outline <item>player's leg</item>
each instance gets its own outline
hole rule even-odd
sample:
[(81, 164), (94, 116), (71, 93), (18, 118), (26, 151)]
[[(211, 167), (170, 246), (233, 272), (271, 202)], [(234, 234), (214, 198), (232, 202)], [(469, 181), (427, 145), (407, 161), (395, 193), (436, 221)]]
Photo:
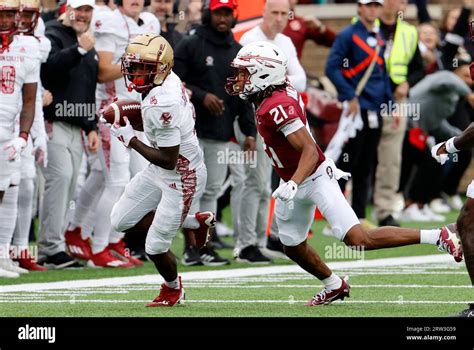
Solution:
[[(172, 306), (184, 299), (184, 291), (182, 287), (181, 279), (178, 275), (176, 257), (170, 250), (171, 244), (179, 229), (183, 224), (190, 217), (189, 213), (194, 200), (199, 198), (205, 186), (205, 179), (206, 171), (189, 172), (185, 174), (181, 174), (180, 179), (168, 178), (159, 178), (159, 185), (162, 191), (162, 196), (157, 208), (151, 225), (147, 235), (145, 249), (148, 256), (164, 279), (165, 281), (160, 290), (160, 294), (147, 306), (151, 307), (168, 306)], [(175, 184), (174, 188), (169, 187), (170, 182)]]
[(313, 177), (314, 181), (314, 198), (315, 202), (322, 213), (331, 226), (333, 235), (342, 241), (351, 248), (369, 250), (424, 243), (435, 245), (439, 247), (447, 247), (448, 252), (458, 260), (462, 254), (460, 250), (459, 240), (452, 236), (447, 228), (430, 230), (424, 230), (394, 227), (382, 227), (367, 231), (362, 228), (354, 212), (338, 187), (336, 177), (337, 169), (332, 161), (328, 159), (320, 165), (320, 167)]
[(300, 187), (294, 200), (286, 202), (276, 199), (274, 216), (276, 216), (280, 240), (284, 247), (285, 253), (302, 268), (323, 282), (325, 289), (308, 302), (307, 306), (313, 306), (326, 304), (349, 295), (347, 284), (338, 276), (333, 273), (320, 257), (316, 251), (307, 242), (307, 237), (309, 229), (313, 221), (314, 213), (317, 205), (311, 200), (307, 200), (308, 188), (312, 185), (304, 182)]
[(466, 265), (471, 281), (474, 287), (474, 181), (470, 184), (467, 195), (468, 197), (463, 207), (457, 220), (457, 228), (461, 239), (463, 252)]

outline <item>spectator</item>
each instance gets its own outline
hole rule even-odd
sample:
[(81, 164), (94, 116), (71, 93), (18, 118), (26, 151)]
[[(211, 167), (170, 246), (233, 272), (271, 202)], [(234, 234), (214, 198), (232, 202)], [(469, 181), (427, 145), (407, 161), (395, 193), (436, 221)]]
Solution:
[(307, 40), (313, 40), (316, 44), (328, 47), (331, 47), (337, 34), (324, 24), (317, 18), (313, 16), (303, 16), (305, 17), (296, 16), (295, 9), (298, 0), (290, 0), (290, 16), (287, 24), (282, 33), (291, 39), (297, 51), (298, 59), (301, 59), (304, 45)]
[[(352, 199), (352, 206), (361, 223), (367, 227), (374, 227), (365, 218), (371, 184), (372, 174), (375, 166), (376, 154), (381, 132), (381, 107), (393, 99), (389, 77), (384, 63), (384, 49), (385, 43), (380, 36), (376, 21), (380, 16), (383, 1), (359, 0), (358, 5), (359, 17), (357, 21), (343, 30), (336, 38), (327, 61), (326, 74), (336, 87), (340, 101), (346, 101), (348, 114), (354, 116), (360, 115), (363, 122), (363, 128), (352, 138), (345, 145), (337, 165), (341, 170), (351, 172), (353, 184)], [(367, 71), (371, 74), (361, 83), (362, 78)]]
[[(218, 195), (226, 178), (228, 162), (219, 161), (219, 154), (228, 154), (231, 149), (231, 140), (234, 136), (233, 124), (238, 115), (239, 125), (245, 136), (244, 151), (252, 151), (255, 146), (255, 140), (256, 130), (252, 107), (235, 96), (229, 96), (224, 89), (226, 78), (232, 76), (233, 72), (230, 64), (241, 47), (234, 39), (231, 28), (235, 22), (234, 12), (236, 8), (236, 2), (225, 0), (211, 0), (208, 5), (203, 11), (203, 24), (197, 27), (194, 34), (184, 38), (177, 46), (175, 52), (175, 65), (174, 70), (192, 92), (192, 101), (196, 110), (196, 129), (200, 144), (203, 150), (208, 174), (206, 188), (200, 202), (200, 211), (209, 211), (216, 212)], [(200, 253), (203, 264), (221, 263), (222, 259), (211, 249), (204, 248)], [(185, 251), (185, 259), (189, 259), (191, 254), (196, 255), (191, 251)]]
[(427, 76), (411, 90), (409, 102), (419, 104), (420, 115), (416, 119), (420, 119), (412, 127), (407, 134), (404, 141), (402, 171), (400, 187), (406, 193), (406, 206), (400, 217), (400, 221), (444, 221), (445, 218), (432, 212), (427, 204), (438, 195), (437, 191), (441, 188), (441, 166), (431, 158), (429, 147), (425, 143), (427, 135), (434, 137), (436, 142), (448, 139), (462, 133), (459, 129), (449, 124), (447, 120), (455, 111), (459, 100), (464, 98), (474, 107), (474, 95), (471, 91), (470, 87), (472, 83), (470, 76), (469, 66), (470, 62), (459, 58), (456, 62), (460, 65), (452, 71), (440, 71)]
[[(76, 261), (65, 253), (64, 234), (66, 212), (74, 192), (83, 150), (81, 129), (87, 134), (88, 150), (93, 153), (97, 152), (99, 141), (96, 129), (95, 110), (95, 92), (98, 72), (97, 53), (94, 48), (95, 38), (88, 32), (93, 12), (94, 0), (69, 0), (65, 15), (60, 19), (47, 22), (45, 36), (51, 41), (52, 47), (48, 59), (41, 67), (41, 78), (44, 85), (53, 95), (53, 103), (44, 109), (44, 118), (48, 121), (47, 130), (49, 134), (48, 149), (48, 166), (42, 169), (45, 179), (45, 188), (42, 211), (40, 215), (41, 225), (39, 247), (39, 258), (47, 267), (58, 268), (77, 266)], [(68, 114), (72, 110), (72, 115)]]
[(173, 0), (151, 0), (149, 8), (150, 12), (156, 16), (160, 23), (161, 30), (160, 34), (168, 41), (173, 49), (175, 48), (178, 43), (182, 38), (182, 34), (175, 30), (177, 23), (173, 22)]
[(288, 18), (290, 10), (289, 0), (267, 0), (263, 12), (263, 20), (261, 24), (243, 34), (240, 40), (240, 45), (245, 45), (251, 42), (260, 41), (267, 41), (274, 44), (282, 49), (288, 58), (288, 78), (297, 91), (302, 92), (306, 90), (306, 75), (298, 59), (296, 49), (290, 38), (282, 33), (288, 22)]

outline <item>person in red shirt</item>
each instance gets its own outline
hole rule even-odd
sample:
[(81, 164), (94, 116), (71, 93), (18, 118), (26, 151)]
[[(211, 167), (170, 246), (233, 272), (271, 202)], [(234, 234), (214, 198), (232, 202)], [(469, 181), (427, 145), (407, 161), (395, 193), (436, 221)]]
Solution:
[(290, 14), (288, 23), (283, 32), (284, 35), (289, 36), (296, 48), (298, 59), (301, 59), (303, 49), (304, 45), (307, 40), (313, 40), (316, 44), (328, 47), (331, 47), (336, 37), (336, 33), (313, 16), (307, 16), (303, 17), (295, 15), (295, 7), (299, 0), (290, 0)]
[(279, 187), (271, 195), (276, 199), (275, 210), (279, 238), (288, 257), (324, 283), (325, 288), (308, 301), (307, 306), (324, 305), (349, 296), (350, 287), (345, 280), (334, 274), (311, 246), (307, 242), (308, 231), (312, 224), (315, 210), (317, 206), (331, 226), (333, 235), (351, 248), (359, 250), (368, 250), (424, 243), (433, 244), (453, 255), (456, 261), (462, 260), (462, 252), (459, 239), (448, 227), (432, 230), (422, 230), (391, 227), (383, 227), (368, 231), (363, 229), (357, 217), (341, 191), (337, 179), (351, 175), (338, 170), (332, 159), (326, 158), (310, 133), (303, 100), (286, 78), (287, 58), (281, 49), (269, 42), (253, 42), (243, 47), (231, 64), (234, 68), (234, 76), (227, 79), (226, 90), (230, 95), (236, 95), (254, 104), (256, 111), (257, 129), (264, 141), (264, 149), (281, 179)]

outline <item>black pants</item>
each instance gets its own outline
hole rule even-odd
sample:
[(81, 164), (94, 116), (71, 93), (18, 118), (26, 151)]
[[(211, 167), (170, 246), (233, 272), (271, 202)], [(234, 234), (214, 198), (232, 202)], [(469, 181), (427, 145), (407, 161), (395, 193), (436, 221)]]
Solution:
[(472, 150), (464, 150), (459, 152), (453, 156), (455, 161), (448, 165), (448, 169), (444, 173), (442, 191), (451, 196), (452, 196), (458, 193), (457, 191), (461, 180), (471, 161), (472, 155)]
[[(337, 163), (337, 167), (344, 171), (351, 173), (353, 186), (352, 193), (352, 207), (358, 218), (365, 218), (367, 213), (365, 213), (373, 186), (374, 170), (376, 162), (378, 144), (380, 139), (382, 126), (382, 119), (380, 115), (377, 116), (378, 120), (378, 127), (374, 128), (369, 128), (368, 114), (368, 110), (361, 110), (361, 114), (364, 124), (363, 129), (357, 133), (356, 137), (349, 140), (345, 146)], [(346, 181), (342, 180), (340, 182), (342, 192), (345, 189)]]
[(442, 167), (431, 155), (431, 151), (427, 146), (422, 150), (416, 147), (409, 142), (408, 131), (404, 140), (402, 154), (402, 166), (400, 182), (400, 192), (404, 193), (406, 199), (419, 203), (425, 204), (438, 197), (440, 189), (442, 185)]

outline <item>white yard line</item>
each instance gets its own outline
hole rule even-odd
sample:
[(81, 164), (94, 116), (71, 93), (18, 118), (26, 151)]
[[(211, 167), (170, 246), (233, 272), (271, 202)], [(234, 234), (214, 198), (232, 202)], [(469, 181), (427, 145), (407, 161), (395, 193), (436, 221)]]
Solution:
[[(133, 303), (141, 303), (146, 304), (150, 302), (150, 300), (129, 300), (125, 299), (121, 300), (113, 299), (77, 299), (50, 300), (38, 300), (34, 299), (26, 300), (22, 299), (0, 300), (0, 304), (5, 303), (11, 304), (16, 303), (34, 303), (36, 304), (41, 303), (45, 304), (54, 303), (59, 304), (94, 303), (110, 303), (114, 304)], [(443, 304), (461, 304), (465, 305), (473, 302), (471, 301), (450, 301), (428, 300), (348, 300), (342, 301), (344, 302), (337, 301), (333, 304), (343, 303), (344, 304), (393, 304), (397, 305), (426, 304), (430, 305)], [(253, 304), (257, 303), (264, 304), (285, 304), (301, 306), (301, 304), (307, 302), (307, 300), (251, 300), (247, 299), (243, 300), (226, 300), (222, 299), (218, 300), (206, 299), (204, 300), (186, 300), (185, 303), (199, 303), (244, 304)]]
[[(0, 293), (15, 292), (27, 292), (44, 290), (67, 289), (108, 286), (114, 286), (140, 284), (161, 284), (164, 280), (157, 274), (148, 275), (94, 279), (75, 280), (54, 282), (7, 285), (0, 286)], [(209, 280), (239, 277), (256, 276), (267, 276), (273, 274), (277, 274), (306, 273), (299, 266), (293, 265), (288, 265), (284, 266), (277, 266), (250, 268), (188, 272), (180, 273), (184, 281)], [(453, 260), (451, 256), (446, 255), (435, 255), (412, 257), (402, 257), (381, 259), (335, 262), (328, 264), (331, 269), (336, 270), (350, 270), (364, 268), (374, 268), (409, 265), (432, 264), (451, 264)]]

